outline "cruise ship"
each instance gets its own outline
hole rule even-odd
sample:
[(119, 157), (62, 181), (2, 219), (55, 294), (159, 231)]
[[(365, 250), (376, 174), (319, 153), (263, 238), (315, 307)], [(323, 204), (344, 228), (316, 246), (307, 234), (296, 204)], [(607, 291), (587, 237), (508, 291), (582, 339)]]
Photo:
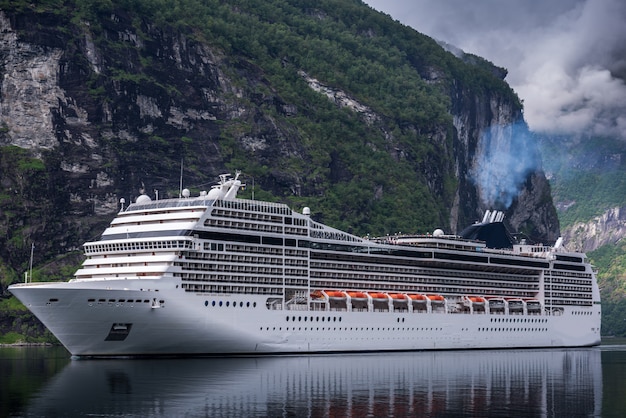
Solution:
[(144, 194), (122, 209), (97, 241), (84, 243), (85, 262), (68, 282), (28, 282), (9, 286), (9, 290), (44, 323), (74, 357), (299, 353), (592, 346), (600, 343), (601, 311), (600, 296), (594, 270), (583, 253), (567, 252), (559, 240), (553, 247), (516, 242), (505, 228), (501, 211), (487, 211), (483, 219), (454, 236), (438, 230), (426, 235), (400, 235), (375, 238), (356, 236), (314, 221), (308, 207), (297, 213), (284, 204), (237, 198), (242, 183), (238, 175), (223, 174), (217, 185), (193, 198), (186, 188), (179, 198), (155, 200)]

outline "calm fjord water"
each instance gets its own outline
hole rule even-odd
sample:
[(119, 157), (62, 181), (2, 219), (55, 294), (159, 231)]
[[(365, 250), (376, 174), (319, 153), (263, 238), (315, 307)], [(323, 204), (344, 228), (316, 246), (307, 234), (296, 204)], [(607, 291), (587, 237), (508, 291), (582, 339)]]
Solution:
[(474, 416), (507, 417), (515, 416), (560, 417), (626, 417), (626, 341), (615, 340), (599, 347), (578, 349), (489, 350), (295, 356), (278, 356), (222, 358), (80, 360), (72, 360), (64, 349), (36, 347), (0, 348), (0, 416), (76, 416), (211, 417), (382, 417), (426, 416), (439, 417)]

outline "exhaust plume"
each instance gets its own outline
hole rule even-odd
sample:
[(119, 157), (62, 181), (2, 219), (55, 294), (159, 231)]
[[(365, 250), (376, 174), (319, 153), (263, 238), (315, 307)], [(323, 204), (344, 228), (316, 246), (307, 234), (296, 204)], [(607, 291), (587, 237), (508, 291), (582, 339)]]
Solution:
[(529, 174), (541, 167), (541, 160), (534, 136), (530, 133), (526, 124), (520, 120), (520, 122), (508, 125), (492, 126), (483, 133), (476, 155), (473, 169), (471, 173), (472, 179), (477, 187), (482, 202), (486, 207), (504, 209), (508, 209), (521, 189)]

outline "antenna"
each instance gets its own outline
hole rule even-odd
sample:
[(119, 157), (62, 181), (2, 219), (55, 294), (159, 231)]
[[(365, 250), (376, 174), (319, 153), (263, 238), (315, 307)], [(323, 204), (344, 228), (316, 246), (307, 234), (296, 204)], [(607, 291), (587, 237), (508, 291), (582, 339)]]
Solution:
[(182, 198), (183, 180), (183, 158), (181, 158), (180, 174), (179, 193), (179, 198)]
[[(34, 248), (34, 243), (35, 242), (31, 243), (31, 251), (29, 268), (29, 272), (27, 277), (30, 277), (30, 281), (32, 282), (32, 272)], [(28, 278), (27, 281), (25, 282), (28, 282)]]

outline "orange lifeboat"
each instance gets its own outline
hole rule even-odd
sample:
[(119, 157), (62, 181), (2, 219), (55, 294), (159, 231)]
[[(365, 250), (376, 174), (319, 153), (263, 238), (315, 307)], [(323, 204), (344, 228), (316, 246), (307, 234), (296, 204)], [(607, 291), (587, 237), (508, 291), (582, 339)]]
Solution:
[(407, 298), (405, 294), (397, 293), (390, 293), (388, 294), (393, 300), (406, 301)]
[(424, 295), (420, 294), (408, 294), (409, 298), (413, 301), (421, 302), (423, 301), (424, 303), (427, 299), (428, 298)]
[(378, 301), (388, 301), (387, 295), (386, 293), (378, 292), (368, 292), (369, 295), (373, 300)]
[(473, 303), (478, 304), (482, 304), (486, 303), (486, 302), (485, 298), (478, 296), (469, 296), (468, 299)]
[(347, 291), (349, 292), (345, 292), (351, 297), (352, 300), (357, 301), (363, 300), (367, 300), (367, 294), (363, 292), (355, 291)]
[(329, 298), (334, 299), (344, 299), (346, 298), (346, 294), (342, 291), (332, 290), (324, 290), (324, 292)]
[(320, 299), (324, 298), (324, 297), (323, 293), (319, 290), (317, 290), (312, 292), (311, 291), (310, 297), (313, 299)]
[(445, 300), (445, 299), (442, 295), (436, 294), (428, 294), (427, 297), (433, 302), (444, 302)]

